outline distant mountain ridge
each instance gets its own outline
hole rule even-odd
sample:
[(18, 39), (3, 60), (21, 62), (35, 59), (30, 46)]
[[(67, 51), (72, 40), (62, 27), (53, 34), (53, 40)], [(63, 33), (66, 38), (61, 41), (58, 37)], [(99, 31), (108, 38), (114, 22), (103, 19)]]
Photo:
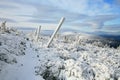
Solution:
[[(116, 40), (120, 41), (120, 34), (116, 34), (111, 32), (112, 33), (108, 32), (101, 31), (89, 32), (82, 32), (82, 31), (67, 29), (69, 30), (65, 29), (62, 29), (58, 32), (61, 33), (65, 33), (63, 32), (68, 33), (81, 33), (86, 34), (93, 35), (105, 38)], [(41, 34), (43, 35), (47, 35), (48, 36), (53, 35), (51, 34), (55, 31), (53, 30), (41, 30)], [(28, 32), (26, 31), (30, 32), (28, 31), (33, 31), (37, 28), (19, 28), (17, 29), (22, 30)]]

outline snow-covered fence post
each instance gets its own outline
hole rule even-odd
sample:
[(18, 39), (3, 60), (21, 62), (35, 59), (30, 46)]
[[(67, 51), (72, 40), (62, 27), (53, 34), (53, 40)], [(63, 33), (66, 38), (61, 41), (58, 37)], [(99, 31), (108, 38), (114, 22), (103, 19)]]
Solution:
[(62, 17), (56, 29), (50, 39), (48, 43), (47, 44), (47, 48), (48, 48), (53, 40), (53, 39), (60, 28), (65, 19), (66, 18)]
[(37, 30), (36, 39), (37, 42), (38, 40), (41, 28), (41, 26), (39, 26)]

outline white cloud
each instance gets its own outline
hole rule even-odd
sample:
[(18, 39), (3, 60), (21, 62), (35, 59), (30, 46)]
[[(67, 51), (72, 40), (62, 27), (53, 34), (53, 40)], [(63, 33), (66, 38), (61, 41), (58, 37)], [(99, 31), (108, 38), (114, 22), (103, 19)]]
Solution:
[[(65, 22), (67, 23), (66, 26), (67, 26), (71, 24), (74, 24), (70, 26), (72, 26), (77, 24), (77, 26), (89, 26), (93, 28), (91, 29), (99, 29), (103, 28), (106, 22), (116, 19), (115, 15), (116, 15), (116, 12), (118, 15), (120, 10), (114, 5), (108, 3), (103, 0), (67, 0), (1, 0), (0, 5), (2, 6), (0, 9), (0, 17), (5, 18), (11, 19), (16, 21), (20, 23), (16, 24), (17, 23), (12, 24), (11, 22), (11, 25), (14, 25), (14, 24), (18, 26), (18, 25), (23, 26), (30, 26), (30, 27), (41, 24), (45, 22), (46, 23), (50, 23), (53, 25), (55, 25), (54, 21), (59, 21), (59, 19), (63, 16), (67, 17)], [(54, 27), (48, 27), (49, 29)], [(119, 19), (120, 17), (117, 16)], [(116, 0), (118, 2), (120, 1), (118, 0), (118, 1)], [(45, 25), (44, 23), (43, 25)]]
[[(72, 23), (72, 25), (74, 25), (80, 28), (84, 27), (82, 28), (86, 27), (86, 28), (90, 27), (94, 30), (103, 30), (103, 29), (107, 30), (108, 29), (110, 31), (109, 27), (111, 26), (109, 24), (108, 28), (103, 28), (107, 26), (106, 25), (105, 23), (109, 21), (111, 21), (115, 19), (120, 18), (120, 16), (118, 15), (98, 15), (96, 16), (90, 16), (88, 17), (84, 20), (82, 22)], [(120, 27), (120, 23), (119, 25), (116, 26), (119, 27)], [(118, 29), (116, 28), (112, 30)]]
[(68, 10), (72, 12), (85, 14), (90, 15), (102, 14), (102, 12), (107, 10), (111, 9), (111, 8), (110, 4), (104, 2), (104, 0), (75, 0), (77, 1), (71, 0), (48, 0), (50, 3), (51, 4), (56, 7), (66, 10)]

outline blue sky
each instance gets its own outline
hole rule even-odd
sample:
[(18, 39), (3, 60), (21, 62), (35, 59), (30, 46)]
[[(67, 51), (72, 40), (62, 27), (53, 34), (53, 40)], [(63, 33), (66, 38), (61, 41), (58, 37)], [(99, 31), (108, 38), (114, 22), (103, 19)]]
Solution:
[(42, 25), (42, 29), (47, 30), (51, 30), (55, 29), (61, 17), (65, 17), (66, 18), (65, 22), (62, 27), (62, 29), (77, 30), (88, 32), (92, 32), (99, 31), (109, 32), (113, 33), (120, 34), (120, 0), (0, 0), (0, 21), (2, 21), (7, 20), (8, 24), (8, 26), (21, 27), (37, 27), (40, 25)]

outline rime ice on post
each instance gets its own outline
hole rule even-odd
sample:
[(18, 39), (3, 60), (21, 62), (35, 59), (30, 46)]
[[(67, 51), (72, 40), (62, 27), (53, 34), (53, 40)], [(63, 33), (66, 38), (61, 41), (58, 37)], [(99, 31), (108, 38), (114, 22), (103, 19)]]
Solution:
[(57, 27), (52, 36), (47, 44), (47, 47), (49, 47), (51, 43), (53, 40), (53, 39), (60, 28), (65, 19), (66, 18), (62, 17)]
[(38, 40), (41, 28), (41, 26), (39, 26), (37, 30), (36, 39), (37, 42)]

